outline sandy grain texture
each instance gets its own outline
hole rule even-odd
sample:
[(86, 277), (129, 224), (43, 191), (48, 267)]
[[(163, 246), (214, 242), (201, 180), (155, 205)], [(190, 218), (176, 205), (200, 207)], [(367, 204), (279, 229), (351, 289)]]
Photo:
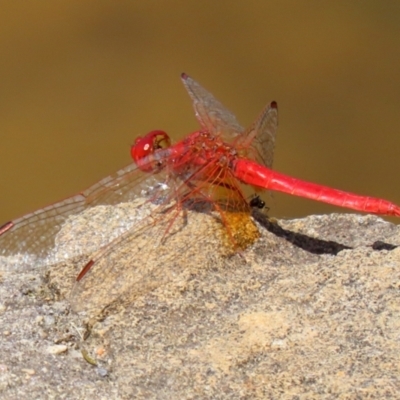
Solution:
[[(57, 247), (65, 253), (65, 243), (71, 246), (71, 237), (88, 250), (88, 254), (45, 267), (36, 264), (19, 269), (7, 259), (0, 259), (0, 397), (4, 399), (28, 398), (103, 399), (220, 399), (397, 398), (400, 388), (400, 248), (399, 228), (374, 216), (340, 215), (311, 216), (305, 219), (272, 222), (259, 215), (261, 238), (242, 254), (226, 256), (219, 222), (204, 213), (189, 213), (165, 243), (157, 242), (162, 228), (145, 228), (141, 234), (126, 241), (115, 251), (107, 255), (81, 289), (74, 286), (74, 277), (107, 235), (107, 227), (114, 227), (112, 216), (130, 213), (129, 206), (121, 205), (117, 208), (99, 207), (79, 216), (60, 233)], [(101, 227), (100, 241), (89, 247), (88, 240), (97, 241), (95, 222)]]

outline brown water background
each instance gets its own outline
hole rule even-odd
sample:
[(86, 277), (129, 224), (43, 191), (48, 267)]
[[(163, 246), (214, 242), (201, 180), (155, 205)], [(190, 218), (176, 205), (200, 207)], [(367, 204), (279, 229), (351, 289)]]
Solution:
[[(2, 2), (0, 17), (0, 223), (78, 192), (130, 162), (129, 148), (136, 136), (154, 129), (165, 129), (175, 140), (198, 128), (189, 100), (178, 77), (185, 70), (233, 111), (244, 126), (248, 125), (268, 101), (278, 100), (280, 121), (274, 167), (281, 172), (353, 192), (387, 198), (400, 204), (400, 112), (400, 3), (393, 1), (258, 1), (97, 1), (83, 0), (66, 2), (43, 0), (39, 2)], [(265, 197), (271, 209), (270, 214), (277, 217), (299, 217), (307, 214), (333, 212), (341, 209), (276, 193), (273, 198)]]

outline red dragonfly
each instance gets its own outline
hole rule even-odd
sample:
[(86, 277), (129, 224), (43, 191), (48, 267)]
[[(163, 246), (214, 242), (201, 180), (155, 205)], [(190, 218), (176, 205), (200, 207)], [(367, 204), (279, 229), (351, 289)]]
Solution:
[[(76, 281), (84, 281), (94, 263), (106, 256), (121, 242), (143, 233), (147, 227), (159, 223), (167, 234), (178, 215), (185, 207), (196, 208), (200, 203), (208, 205), (208, 211), (218, 213), (234, 250), (242, 250), (258, 239), (258, 231), (250, 217), (250, 207), (241, 187), (241, 183), (253, 186), (257, 190), (261, 189), (276, 190), (343, 207), (370, 213), (400, 216), (400, 207), (386, 200), (358, 195), (303, 181), (271, 170), (278, 120), (276, 101), (268, 104), (248, 129), (243, 129), (236, 120), (235, 116), (207, 91), (186, 74), (181, 74), (182, 81), (192, 100), (196, 116), (202, 128), (172, 146), (169, 137), (164, 131), (153, 131), (142, 137), (138, 137), (130, 150), (134, 163), (105, 178), (79, 194), (9, 222), (0, 227), (0, 255), (27, 253), (42, 257), (46, 256), (54, 245), (54, 237), (69, 216), (98, 205), (116, 204), (136, 199), (140, 197), (157, 206), (150, 224), (146, 217), (120, 237), (96, 253), (78, 276)], [(165, 209), (175, 211), (165, 218)]]

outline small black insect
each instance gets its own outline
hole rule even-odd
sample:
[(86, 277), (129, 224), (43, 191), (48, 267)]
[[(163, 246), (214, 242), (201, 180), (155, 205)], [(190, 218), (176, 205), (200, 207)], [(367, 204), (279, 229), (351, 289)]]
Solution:
[(254, 208), (263, 209), (265, 206), (265, 202), (261, 199), (259, 195), (254, 195), (250, 201), (249, 203), (250, 207)]

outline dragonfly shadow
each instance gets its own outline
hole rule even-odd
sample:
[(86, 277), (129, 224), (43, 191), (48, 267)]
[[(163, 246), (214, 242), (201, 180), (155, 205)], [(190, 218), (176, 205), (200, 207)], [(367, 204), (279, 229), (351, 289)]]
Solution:
[(314, 238), (307, 235), (285, 229), (278, 225), (277, 221), (270, 218), (258, 210), (253, 208), (252, 213), (253, 218), (271, 233), (286, 240), (295, 246), (313, 254), (327, 254), (336, 255), (341, 251), (351, 249), (353, 248), (333, 241), (330, 241)]
[[(279, 237), (283, 238), (297, 247), (313, 254), (327, 254), (336, 255), (343, 250), (353, 249), (353, 247), (344, 245), (333, 241), (329, 241), (318, 239), (296, 232), (291, 231), (283, 228), (273, 219), (271, 219), (259, 210), (255, 208), (252, 208), (252, 217), (270, 232)], [(371, 244), (370, 246), (373, 250), (378, 251), (385, 250), (390, 251), (396, 249), (398, 246), (378, 240)]]
[(390, 251), (396, 249), (398, 246), (378, 240), (379, 241), (376, 241), (371, 245), (372, 249), (378, 251), (385, 250)]

